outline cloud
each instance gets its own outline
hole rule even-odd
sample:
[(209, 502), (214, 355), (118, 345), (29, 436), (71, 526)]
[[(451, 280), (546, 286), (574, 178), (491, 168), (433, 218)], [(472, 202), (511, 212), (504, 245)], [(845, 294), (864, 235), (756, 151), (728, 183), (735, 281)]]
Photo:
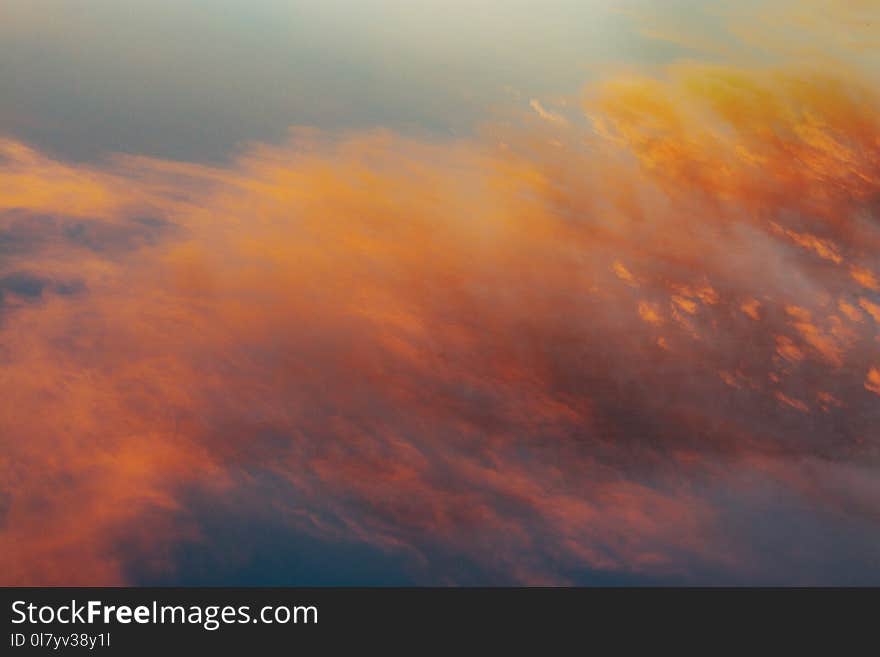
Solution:
[(532, 110), (541, 118), (549, 122), (565, 125), (567, 121), (563, 116), (555, 112), (546, 109), (538, 99), (532, 99), (529, 104)]
[[(879, 536), (876, 483), (868, 473), (877, 456), (878, 293), (875, 288), (880, 178), (878, 102), (872, 88), (854, 75), (687, 65), (658, 78), (618, 78), (586, 90), (584, 106), (599, 133), (561, 124), (564, 138), (549, 146), (522, 127), (489, 129), (487, 141), (425, 142), (383, 132), (337, 136), (296, 129), (284, 145), (255, 145), (226, 168), (124, 157), (90, 167), (60, 163), (13, 141), (4, 142), (0, 176), (0, 245), (14, 245), (0, 266), (2, 360), (0, 569), (5, 584), (107, 584), (127, 581), (133, 571), (175, 575), (174, 546), (201, 539), (199, 521), (186, 511), (193, 491), (226, 501), (254, 489), (276, 522), (326, 542), (358, 542), (397, 556), (420, 582), (460, 581), (462, 573), (436, 570), (443, 559), (476, 563), (478, 581), (569, 583), (596, 572), (679, 581), (876, 581), (880, 575), (869, 555)], [(826, 528), (845, 528), (847, 540), (833, 545), (814, 537)], [(239, 558), (229, 546), (215, 545), (222, 558)]]

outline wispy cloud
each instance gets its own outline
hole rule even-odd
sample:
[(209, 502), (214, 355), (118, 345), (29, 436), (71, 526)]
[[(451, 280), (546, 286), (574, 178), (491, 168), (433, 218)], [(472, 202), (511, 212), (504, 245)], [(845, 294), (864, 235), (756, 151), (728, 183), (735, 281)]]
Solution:
[(560, 114), (546, 109), (538, 99), (532, 99), (530, 102), (530, 106), (535, 113), (541, 118), (552, 123), (562, 124), (563, 125), (567, 123), (567, 120)]
[[(327, 541), (360, 541), (397, 555), (424, 581), (438, 581), (431, 560), (438, 554), (466, 558), (496, 582), (566, 583), (591, 570), (690, 581), (847, 581), (853, 568), (864, 581), (880, 578), (871, 554), (880, 535), (876, 476), (880, 303), (877, 288), (880, 104), (870, 83), (852, 73), (687, 65), (657, 77), (619, 77), (585, 90), (584, 105), (600, 134), (560, 121), (553, 146), (525, 127), (487, 129), (490, 140), (431, 143), (381, 132), (335, 136), (299, 129), (282, 145), (255, 145), (228, 167), (211, 167), (127, 157), (88, 167), (59, 162), (13, 141), (3, 142), (0, 169), (0, 340), (3, 363), (0, 384), (0, 570), (4, 584), (108, 584), (127, 580), (132, 570), (174, 571), (173, 546), (183, 540), (199, 541), (199, 525), (182, 511), (193, 488), (229, 498), (242, 481), (267, 476), (284, 483), (284, 493), (262, 501), (282, 522)], [(825, 542), (815, 527), (847, 527), (847, 542)]]

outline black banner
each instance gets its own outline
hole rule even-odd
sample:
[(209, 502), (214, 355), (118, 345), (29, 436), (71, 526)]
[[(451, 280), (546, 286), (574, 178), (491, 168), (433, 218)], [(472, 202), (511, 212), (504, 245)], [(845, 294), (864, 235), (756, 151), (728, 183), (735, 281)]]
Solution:
[[(427, 644), (463, 645), (474, 637), (507, 644), (531, 640), (543, 645), (612, 640), (618, 645), (648, 639), (678, 642), (710, 628), (727, 641), (770, 630), (800, 636), (827, 625), (834, 615), (845, 614), (850, 624), (857, 627), (859, 615), (869, 614), (877, 593), (869, 590), (639, 589), (528, 589), (150, 588), (1, 588), (5, 633), (0, 654), (51, 653), (139, 654), (160, 652), (206, 654), (212, 651), (246, 650), (275, 651), (294, 647), (342, 648), (353, 643), (362, 647), (407, 646), (414, 635), (422, 638), (410, 648), (421, 650)], [(859, 603), (858, 593), (868, 593), (869, 604)]]

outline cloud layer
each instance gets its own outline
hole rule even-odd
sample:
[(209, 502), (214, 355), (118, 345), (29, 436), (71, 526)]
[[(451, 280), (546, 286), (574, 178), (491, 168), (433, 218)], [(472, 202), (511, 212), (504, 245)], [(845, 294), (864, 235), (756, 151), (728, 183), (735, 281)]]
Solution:
[[(880, 581), (880, 481), (877, 474), (880, 373), (880, 104), (871, 84), (854, 73), (686, 65), (652, 78), (618, 76), (586, 90), (579, 108), (562, 115), (535, 103), (551, 120), (488, 128), (483, 141), (428, 143), (385, 133), (329, 135), (298, 128), (282, 146), (253, 145), (227, 168), (122, 157), (94, 166), (63, 164), (11, 140), (0, 147), (0, 442), (0, 570), (3, 584), (114, 584), (158, 573), (175, 579), (175, 545), (206, 540), (189, 503), (193, 494), (266, 509), (275, 522), (322, 541), (365, 544), (389, 554), (418, 582), (570, 583), (607, 573), (649, 581), (799, 583)], [(213, 545), (223, 561), (247, 559), (235, 546)], [(264, 491), (257, 500), (240, 500), (252, 488)]]

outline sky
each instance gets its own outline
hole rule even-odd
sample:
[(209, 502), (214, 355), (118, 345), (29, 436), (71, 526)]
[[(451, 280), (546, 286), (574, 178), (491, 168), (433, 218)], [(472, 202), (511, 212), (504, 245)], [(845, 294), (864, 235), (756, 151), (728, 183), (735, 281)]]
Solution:
[(874, 0), (629, 1), (395, 0), (4, 0), (0, 16), (0, 585), (880, 585), (880, 185), (880, 5)]

